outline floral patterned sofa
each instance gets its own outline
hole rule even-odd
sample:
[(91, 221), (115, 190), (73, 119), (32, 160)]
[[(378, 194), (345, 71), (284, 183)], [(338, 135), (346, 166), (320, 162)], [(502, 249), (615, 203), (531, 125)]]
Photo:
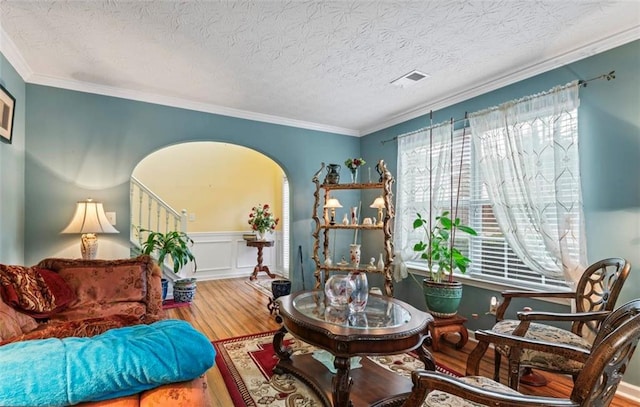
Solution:
[[(111, 329), (140, 324), (148, 324), (164, 319), (161, 295), (161, 270), (148, 255), (134, 258), (116, 260), (46, 259), (33, 267), (0, 265), (0, 340), (0, 346), (20, 341), (50, 338), (84, 337), (99, 335)], [(155, 406), (197, 407), (210, 405), (205, 377), (201, 376), (188, 382), (170, 383), (134, 395), (96, 402), (88, 402), (76, 404), (82, 406)]]

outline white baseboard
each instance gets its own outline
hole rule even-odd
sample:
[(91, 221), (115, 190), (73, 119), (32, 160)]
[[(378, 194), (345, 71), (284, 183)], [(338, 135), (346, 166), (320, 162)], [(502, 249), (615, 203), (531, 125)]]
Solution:
[[(640, 405), (640, 387), (630, 384), (626, 382), (622, 381), (617, 388), (616, 395), (622, 397)], [(469, 340), (477, 342), (475, 338), (475, 334), (472, 330), (469, 333)], [(492, 343), (489, 348), (493, 348)]]

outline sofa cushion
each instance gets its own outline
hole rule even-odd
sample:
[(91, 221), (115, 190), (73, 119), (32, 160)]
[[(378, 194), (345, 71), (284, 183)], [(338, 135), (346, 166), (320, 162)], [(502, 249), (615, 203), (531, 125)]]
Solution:
[(74, 293), (62, 278), (52, 271), (35, 267), (28, 267), (16, 265), (8, 265), (0, 264), (0, 293), (5, 302), (22, 312), (36, 318), (46, 318), (56, 313), (68, 305), (75, 297)]
[(0, 347), (0, 363), (3, 373), (0, 383), (0, 405), (19, 406), (62, 406), (87, 401), (103, 400), (135, 394), (168, 383), (191, 380), (202, 374), (214, 364), (215, 351), (210, 341), (185, 321), (175, 320), (163, 320), (150, 325), (143, 325), (114, 329), (92, 338), (72, 338), (36, 340), (13, 343)]
[(53, 317), (58, 320), (72, 320), (120, 314), (148, 317), (152, 319), (163, 316), (160, 281), (161, 271), (149, 256), (139, 256), (134, 258), (111, 260), (93, 260), (50, 258), (42, 260), (37, 266), (55, 271), (67, 281), (77, 295), (77, 299), (69, 304), (68, 308)]
[(125, 315), (111, 315), (111, 316), (70, 321), (51, 321), (42, 324), (32, 331), (4, 340), (0, 340), (0, 346), (20, 341), (52, 338), (81, 337), (92, 337), (103, 333), (111, 329), (141, 324), (143, 322), (140, 317)]
[(4, 302), (0, 296), (0, 342), (8, 339), (31, 331), (38, 326), (34, 318), (22, 313), (18, 312), (13, 308)]

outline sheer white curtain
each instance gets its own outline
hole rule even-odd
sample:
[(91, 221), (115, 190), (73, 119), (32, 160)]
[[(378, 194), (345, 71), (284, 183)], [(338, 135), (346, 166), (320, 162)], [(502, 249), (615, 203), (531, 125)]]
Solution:
[(451, 190), (451, 169), (452, 127), (451, 122), (447, 122), (398, 137), (396, 216), (394, 235), (395, 258), (394, 279), (399, 281), (407, 276), (405, 261), (416, 259), (418, 255), (413, 250), (413, 246), (418, 242), (425, 239), (423, 229), (413, 230), (413, 221), (419, 212), (426, 220), (430, 215), (433, 222), (435, 215), (440, 213), (446, 208), (450, 208)]
[(586, 242), (582, 209), (577, 133), (578, 83), (574, 82), (547, 92), (504, 104), (469, 116), (475, 154), (498, 223), (508, 243), (521, 260), (532, 269), (546, 276), (563, 277), (569, 282), (576, 282), (584, 270), (586, 261)]

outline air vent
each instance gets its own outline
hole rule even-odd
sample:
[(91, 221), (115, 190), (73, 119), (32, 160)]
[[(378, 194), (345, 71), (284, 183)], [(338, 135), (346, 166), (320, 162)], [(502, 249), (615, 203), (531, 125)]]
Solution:
[(413, 85), (422, 80), (431, 76), (424, 73), (414, 70), (391, 82), (391, 84), (404, 88)]

